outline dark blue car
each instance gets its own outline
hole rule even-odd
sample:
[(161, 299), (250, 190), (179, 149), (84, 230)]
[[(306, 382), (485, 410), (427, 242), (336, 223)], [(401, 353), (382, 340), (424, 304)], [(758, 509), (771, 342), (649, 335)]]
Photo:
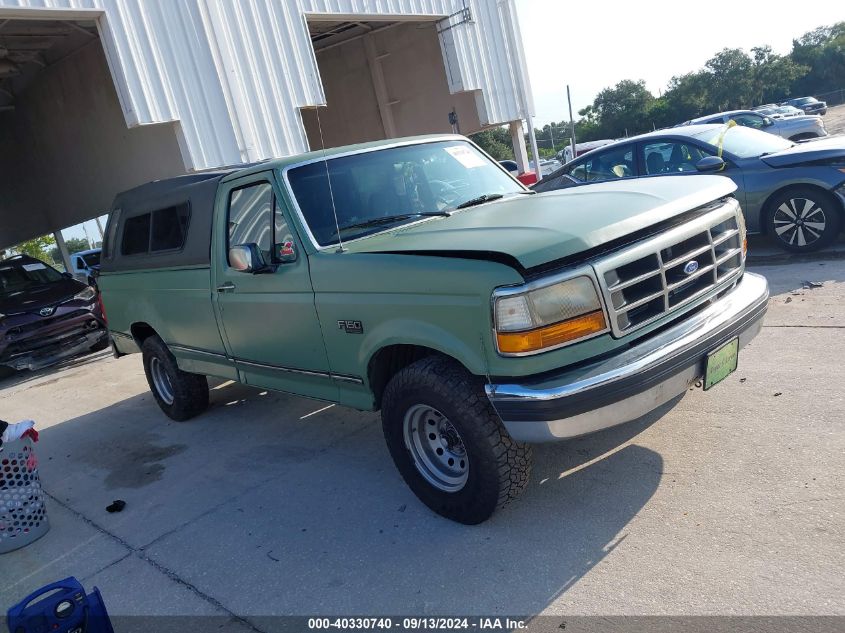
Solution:
[(683, 174), (716, 173), (731, 178), (738, 186), (736, 194), (744, 211), (749, 233), (767, 233), (780, 246), (789, 251), (800, 252), (815, 250), (833, 242), (841, 229), (845, 212), (845, 136), (801, 143), (795, 143), (767, 133), (741, 126), (719, 125), (689, 125), (650, 133), (622, 140), (585, 154), (535, 184), (532, 189), (541, 192), (609, 180)]

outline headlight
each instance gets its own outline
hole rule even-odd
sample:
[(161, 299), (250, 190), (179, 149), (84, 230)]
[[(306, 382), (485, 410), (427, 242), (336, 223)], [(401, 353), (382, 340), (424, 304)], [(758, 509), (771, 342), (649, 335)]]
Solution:
[(548, 285), (525, 289), (503, 289), (494, 293), (494, 313), (497, 347), (500, 353), (506, 355), (523, 355), (556, 348), (603, 332), (608, 330), (603, 307), (594, 283), (591, 277), (583, 275)]
[(74, 301), (75, 300), (90, 301), (94, 299), (96, 295), (96, 291), (90, 286), (73, 296)]

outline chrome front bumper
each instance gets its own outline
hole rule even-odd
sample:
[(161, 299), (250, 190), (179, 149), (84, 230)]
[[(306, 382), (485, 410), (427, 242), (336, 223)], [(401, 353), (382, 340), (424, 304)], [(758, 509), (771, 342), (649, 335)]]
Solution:
[(740, 349), (760, 331), (768, 300), (768, 286), (764, 277), (746, 272), (735, 288), (697, 313), (610, 358), (553, 375), (527, 379), (517, 384), (487, 384), (487, 395), (512, 437), (518, 441), (535, 443), (552, 441), (579, 436), (639, 418), (684, 392), (703, 376), (706, 354), (738, 336)]

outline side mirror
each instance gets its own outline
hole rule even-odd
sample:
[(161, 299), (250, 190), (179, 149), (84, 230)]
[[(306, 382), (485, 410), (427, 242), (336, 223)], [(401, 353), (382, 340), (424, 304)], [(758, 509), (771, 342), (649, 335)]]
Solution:
[(268, 268), (264, 261), (262, 255), (256, 243), (248, 243), (230, 247), (228, 254), (230, 267), (239, 272), (246, 273), (258, 273), (266, 271)]
[(72, 274), (68, 272), (65, 272), (61, 273), (62, 276), (69, 279), (73, 279), (74, 278)]
[(764, 117), (764, 127), (769, 127), (774, 125), (774, 121), (769, 117)]
[(717, 156), (706, 156), (696, 163), (696, 169), (700, 172), (716, 172), (724, 170), (727, 166), (726, 162), (721, 158)]

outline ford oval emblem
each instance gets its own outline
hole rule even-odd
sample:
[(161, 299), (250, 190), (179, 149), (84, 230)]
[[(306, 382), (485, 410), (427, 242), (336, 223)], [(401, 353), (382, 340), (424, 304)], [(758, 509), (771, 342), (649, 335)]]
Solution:
[(699, 263), (695, 260), (691, 260), (685, 264), (683, 268), (683, 272), (688, 276), (694, 274), (699, 268)]

